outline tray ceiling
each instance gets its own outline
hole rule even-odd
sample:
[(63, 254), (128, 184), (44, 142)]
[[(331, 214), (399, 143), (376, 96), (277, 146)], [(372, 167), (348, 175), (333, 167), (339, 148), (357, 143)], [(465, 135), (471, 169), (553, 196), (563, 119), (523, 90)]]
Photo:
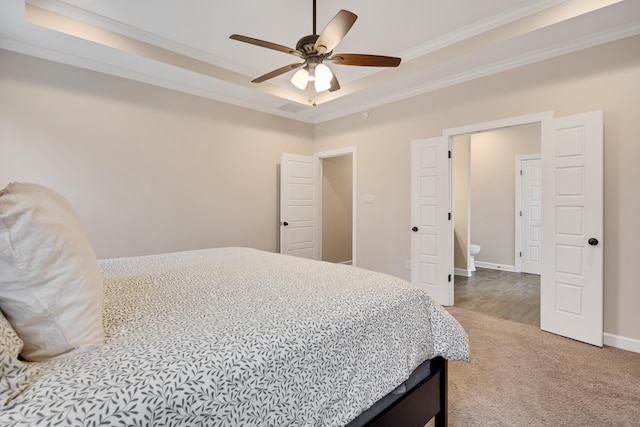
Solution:
[(231, 40), (228, 35), (236, 33), (292, 47), (301, 37), (312, 33), (312, 0), (238, 0), (231, 2), (202, 1), (132, 0), (3, 0), (0, 10), (0, 48), (11, 50), (311, 123), (321, 122), (422, 93), (640, 33), (640, 0), (465, 0), (432, 0), (393, 2), (382, 0), (317, 0), (317, 32), (342, 8), (359, 15), (357, 21), (335, 51), (345, 53), (364, 53), (402, 57), (402, 64), (396, 69), (330, 65), (343, 87), (335, 92), (312, 93), (310, 84), (305, 92), (290, 84), (291, 72), (263, 83), (250, 83), (253, 78), (296, 61), (293, 56)]

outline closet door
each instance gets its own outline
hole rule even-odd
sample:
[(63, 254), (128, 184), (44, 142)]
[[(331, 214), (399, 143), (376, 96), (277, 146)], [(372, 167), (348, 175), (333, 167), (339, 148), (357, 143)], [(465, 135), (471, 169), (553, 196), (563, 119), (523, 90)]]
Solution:
[(312, 259), (319, 259), (318, 230), (317, 172), (317, 162), (314, 157), (286, 153), (282, 153), (281, 164), (280, 190), (281, 194), (280, 211), (280, 253)]

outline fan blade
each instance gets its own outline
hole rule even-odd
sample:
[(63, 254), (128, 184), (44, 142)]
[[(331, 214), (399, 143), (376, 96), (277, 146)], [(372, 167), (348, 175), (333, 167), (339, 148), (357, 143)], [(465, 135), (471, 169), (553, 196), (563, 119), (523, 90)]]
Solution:
[(304, 59), (304, 55), (300, 52), (292, 48), (273, 43), (249, 37), (236, 34), (230, 36), (231, 39), (262, 47), (287, 53), (297, 56)]
[(331, 52), (349, 31), (357, 19), (357, 15), (345, 10), (340, 10), (321, 32), (314, 46), (315, 50), (322, 54)]
[(333, 77), (330, 83), (331, 83), (331, 87), (327, 90), (330, 92), (333, 92), (338, 90), (340, 89), (340, 85), (334, 73), (333, 76)]
[(300, 67), (306, 63), (305, 62), (301, 63), (290, 64), (285, 66), (252, 80), (253, 83), (259, 83), (275, 77), (282, 74)]
[(337, 54), (328, 59), (335, 63), (342, 65), (364, 66), (387, 67), (397, 67), (401, 61), (402, 58), (376, 55), (360, 54)]

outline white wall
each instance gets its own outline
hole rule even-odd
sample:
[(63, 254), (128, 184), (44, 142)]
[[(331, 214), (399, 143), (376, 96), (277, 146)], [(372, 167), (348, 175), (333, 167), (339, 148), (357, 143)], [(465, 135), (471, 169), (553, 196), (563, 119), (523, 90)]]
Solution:
[(604, 110), (605, 153), (604, 298), (605, 332), (640, 341), (640, 312), (637, 308), (640, 294), (635, 266), (637, 242), (640, 237), (640, 201), (637, 184), (640, 180), (640, 146), (638, 140), (640, 126), (640, 36), (636, 36), (530, 65), (372, 109), (370, 120), (364, 121), (360, 113), (316, 125), (315, 152), (356, 145), (358, 152), (358, 187), (360, 194), (375, 194), (375, 204), (368, 204), (358, 201), (358, 265), (386, 272), (409, 280), (410, 272), (404, 269), (404, 261), (410, 257), (410, 140), (441, 135), (444, 129), (552, 110), (557, 117), (600, 109)]
[(33, 181), (52, 187), (68, 198), (81, 216), (98, 258), (118, 257), (222, 246), (249, 246), (272, 251), (278, 250), (278, 174), (281, 151), (312, 155), (313, 129), (310, 125), (118, 78), (0, 50), (0, 189), (11, 181)]

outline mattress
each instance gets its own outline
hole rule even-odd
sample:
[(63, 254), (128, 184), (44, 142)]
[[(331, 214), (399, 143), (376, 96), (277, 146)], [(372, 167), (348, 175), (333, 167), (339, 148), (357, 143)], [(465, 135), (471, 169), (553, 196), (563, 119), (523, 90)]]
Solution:
[(438, 355), (450, 360), (469, 360), (468, 335), (454, 318), (415, 286), (392, 276), (354, 267), (296, 258), (247, 248), (222, 248), (139, 257), (99, 261), (105, 283), (104, 324), (106, 339), (104, 345), (82, 352), (68, 354), (46, 362), (27, 363), (33, 373), (31, 386), (0, 415), (0, 424), (16, 426), (58, 425), (275, 426), (343, 426), (402, 384), (421, 363)]

